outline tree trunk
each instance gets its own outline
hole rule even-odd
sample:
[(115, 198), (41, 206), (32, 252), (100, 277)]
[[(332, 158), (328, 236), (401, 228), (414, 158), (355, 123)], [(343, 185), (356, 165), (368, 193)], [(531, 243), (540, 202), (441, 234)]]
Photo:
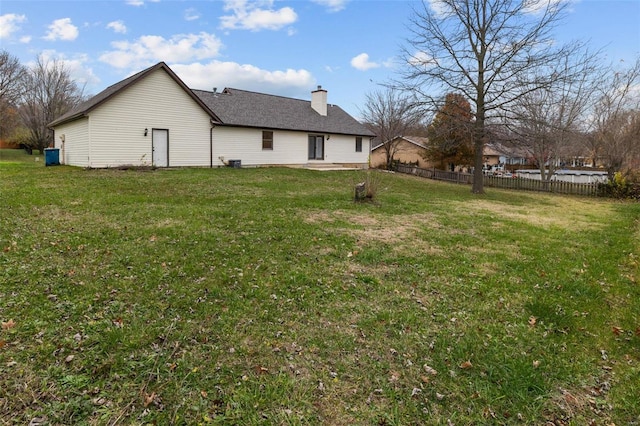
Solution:
[(484, 144), (483, 138), (475, 141), (474, 145), (475, 147), (475, 152), (474, 167), (473, 176), (472, 193), (477, 194), (484, 194), (483, 156)]
[[(474, 153), (475, 151), (472, 191), (475, 194), (484, 194), (484, 180), (483, 171), (485, 136), (485, 122), (484, 99), (481, 90), (484, 90), (483, 85), (479, 84), (478, 95), (476, 102), (476, 120), (474, 124)], [(479, 81), (483, 84), (482, 73), (480, 73)]]

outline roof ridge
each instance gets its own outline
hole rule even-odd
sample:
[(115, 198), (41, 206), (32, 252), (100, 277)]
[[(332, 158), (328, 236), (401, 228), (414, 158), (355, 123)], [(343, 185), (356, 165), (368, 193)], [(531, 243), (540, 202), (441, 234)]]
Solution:
[(232, 91), (243, 92), (243, 93), (259, 95), (272, 97), (303, 102), (307, 102), (307, 103), (311, 102), (310, 100), (287, 96), (268, 93), (254, 91), (252, 90), (240, 89), (232, 87), (226, 87), (221, 91), (216, 92), (208, 90), (196, 89), (191, 90), (196, 90), (213, 94), (220, 94), (226, 91)]

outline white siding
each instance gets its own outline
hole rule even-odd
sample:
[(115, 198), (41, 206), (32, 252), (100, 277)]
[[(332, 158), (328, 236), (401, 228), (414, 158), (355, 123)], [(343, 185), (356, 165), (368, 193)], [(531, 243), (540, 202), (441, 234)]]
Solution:
[(213, 149), (214, 165), (223, 165), (218, 157), (223, 156), (225, 162), (229, 160), (241, 160), (243, 166), (276, 165), (303, 165), (307, 163), (307, 133), (288, 131), (273, 131), (273, 150), (262, 150), (262, 129), (226, 127), (220, 126), (213, 130)]
[[(169, 166), (209, 166), (210, 162), (209, 116), (164, 70), (159, 69), (124, 90), (89, 113), (89, 135), (91, 139), (90, 167), (112, 167), (120, 165), (152, 165), (152, 128), (169, 129)], [(148, 129), (148, 135), (144, 136), (144, 129)]]
[[(308, 136), (312, 133), (291, 131), (274, 131), (273, 138), (273, 150), (262, 150), (262, 129), (240, 128), (219, 126), (213, 130), (213, 166), (223, 166), (223, 163), (219, 158), (223, 156), (225, 163), (229, 160), (241, 160), (243, 166), (279, 165), (305, 166), (308, 162)], [(369, 152), (369, 137), (363, 137), (362, 152), (355, 152), (355, 136), (347, 136), (333, 135), (327, 140), (325, 134), (325, 163), (348, 164), (353, 165), (357, 164), (363, 167), (367, 167)]]
[[(89, 166), (90, 151), (89, 146), (88, 119), (82, 118), (56, 127), (54, 135), (54, 147), (60, 149), (60, 162), (63, 164), (84, 167)], [(64, 136), (64, 143), (63, 143), (60, 136)]]
[(369, 146), (370, 141), (368, 137), (362, 137), (362, 152), (356, 152), (356, 136), (331, 135), (328, 141), (325, 136), (325, 162), (343, 164), (360, 164), (364, 165), (368, 164), (369, 152), (370, 151)]

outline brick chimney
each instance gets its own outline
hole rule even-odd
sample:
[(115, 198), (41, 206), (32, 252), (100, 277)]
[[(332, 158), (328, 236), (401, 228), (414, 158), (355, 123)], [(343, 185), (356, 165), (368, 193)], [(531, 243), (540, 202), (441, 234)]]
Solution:
[(327, 116), (327, 91), (323, 89), (319, 84), (316, 90), (312, 92), (311, 106), (316, 112), (322, 116)]

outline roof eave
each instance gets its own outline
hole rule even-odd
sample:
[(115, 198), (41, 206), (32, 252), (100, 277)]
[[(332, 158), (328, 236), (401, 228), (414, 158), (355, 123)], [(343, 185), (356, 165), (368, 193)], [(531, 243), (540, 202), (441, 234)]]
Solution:
[(85, 112), (80, 112), (78, 113), (73, 115), (62, 120), (57, 120), (52, 122), (47, 125), (47, 128), (53, 128), (60, 125), (64, 124), (84, 118), (88, 116)]
[(376, 136), (375, 135), (368, 133), (337, 131), (325, 129), (299, 129), (279, 127), (267, 126), (263, 126), (247, 124), (240, 124), (227, 122), (227, 123), (221, 121), (215, 124), (225, 127), (230, 127), (249, 128), (254, 129), (277, 130), (285, 131), (304, 132), (318, 134), (345, 135), (343, 136), (359, 136), (372, 138)]

